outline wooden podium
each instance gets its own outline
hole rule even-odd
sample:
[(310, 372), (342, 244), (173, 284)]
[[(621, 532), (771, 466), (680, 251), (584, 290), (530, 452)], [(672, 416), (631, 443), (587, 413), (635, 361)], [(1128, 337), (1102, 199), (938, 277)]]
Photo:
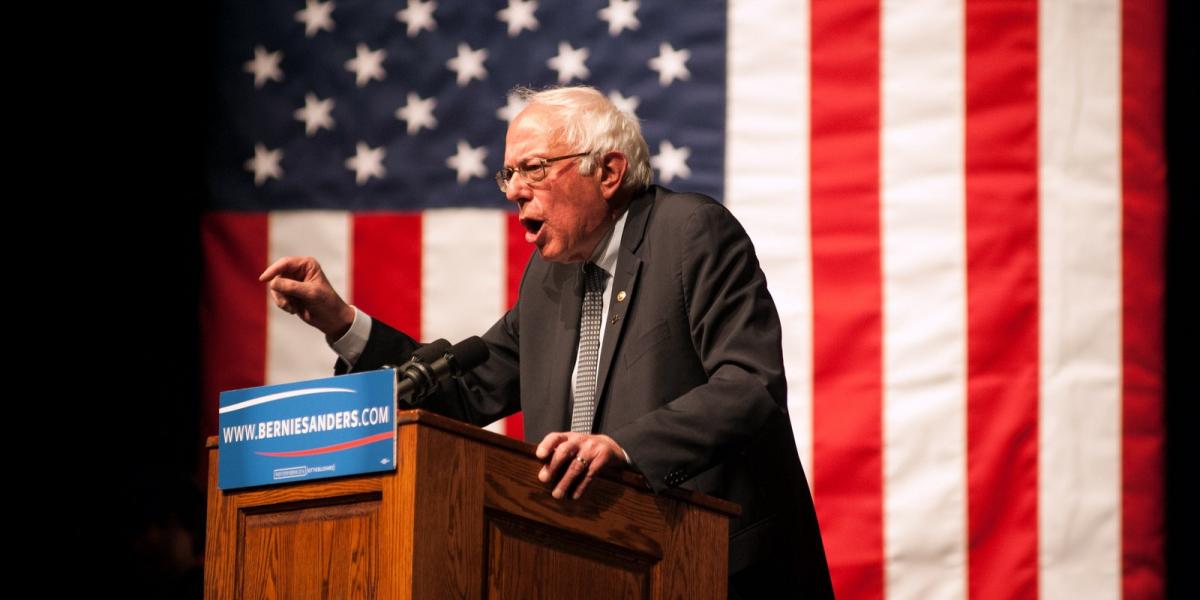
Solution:
[(736, 504), (680, 489), (656, 496), (637, 472), (613, 470), (596, 477), (581, 500), (555, 500), (536, 476), (541, 466), (531, 445), (417, 409), (398, 413), (397, 468), (394, 472), (224, 492), (218, 489), (217, 438), (208, 439), (209, 471), (204, 597), (216, 598), (511, 598), (515, 599), (602, 598), (726, 598), (729, 519), (740, 511)]

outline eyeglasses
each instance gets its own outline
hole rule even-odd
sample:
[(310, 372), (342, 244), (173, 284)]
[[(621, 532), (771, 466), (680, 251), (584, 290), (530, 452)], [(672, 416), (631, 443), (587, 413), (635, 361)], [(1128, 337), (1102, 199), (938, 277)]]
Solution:
[(547, 175), (546, 167), (550, 164), (562, 160), (586, 156), (589, 152), (568, 155), (550, 158), (536, 158), (516, 167), (505, 167), (495, 173), (495, 180), (502, 193), (507, 193), (509, 182), (515, 174), (519, 173), (529, 182), (539, 182), (545, 179)]

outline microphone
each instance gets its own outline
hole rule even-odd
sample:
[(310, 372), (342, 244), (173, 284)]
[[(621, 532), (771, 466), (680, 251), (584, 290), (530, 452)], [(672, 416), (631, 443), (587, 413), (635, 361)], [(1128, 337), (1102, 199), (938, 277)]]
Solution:
[(406, 394), (411, 397), (413, 390), (432, 388), (435, 382), (435, 377), (430, 364), (445, 355), (452, 347), (446, 339), (438, 339), (433, 342), (420, 347), (413, 352), (408, 362), (398, 367), (391, 364), (385, 364), (383, 368), (391, 368), (396, 370), (396, 376), (398, 381), (397, 398), (403, 398)]
[(479, 336), (473, 336), (452, 347), (445, 339), (439, 339), (416, 350), (409, 361), (398, 369), (397, 399), (402, 399), (411, 405), (415, 405), (434, 391), (441, 382), (449, 377), (458, 377), (486, 361), (491, 352)]

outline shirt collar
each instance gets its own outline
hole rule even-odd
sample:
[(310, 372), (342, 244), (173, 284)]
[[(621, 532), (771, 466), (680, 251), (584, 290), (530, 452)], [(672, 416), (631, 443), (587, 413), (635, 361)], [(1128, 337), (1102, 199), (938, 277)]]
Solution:
[(610, 275), (614, 274), (617, 264), (619, 251), (627, 216), (629, 212), (626, 208), (607, 234), (598, 244), (590, 260), (594, 264)]

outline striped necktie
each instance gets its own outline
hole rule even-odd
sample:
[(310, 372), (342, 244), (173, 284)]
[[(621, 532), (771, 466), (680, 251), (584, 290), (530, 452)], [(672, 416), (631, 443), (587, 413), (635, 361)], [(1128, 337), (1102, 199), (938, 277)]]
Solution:
[(584, 267), (585, 287), (580, 323), (580, 340), (577, 359), (578, 366), (573, 391), (573, 405), (571, 423), (571, 431), (581, 433), (591, 433), (594, 420), (598, 365), (603, 307), (604, 271), (589, 261)]

